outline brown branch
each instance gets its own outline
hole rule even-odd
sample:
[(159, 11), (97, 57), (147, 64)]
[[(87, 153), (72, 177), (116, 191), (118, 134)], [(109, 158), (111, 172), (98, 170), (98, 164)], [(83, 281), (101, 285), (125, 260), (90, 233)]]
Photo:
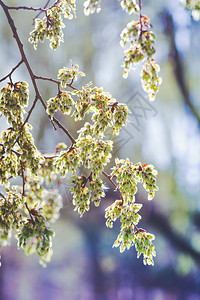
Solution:
[(52, 82), (58, 85), (58, 93), (60, 93), (60, 83), (61, 85), (60, 81), (55, 80), (50, 78), (40, 76), (36, 76), (35, 74), (35, 79), (37, 79), (41, 80), (48, 81)]
[[(42, 12), (41, 11), (34, 17), (33, 22), (32, 26), (33, 24), (34, 26), (35, 19), (39, 17), (39, 16)], [(48, 0), (46, 4), (44, 5), (44, 9), (46, 9), (50, 1), (51, 0)]]
[(25, 6), (15, 6), (17, 7), (13, 6), (6, 6), (8, 10), (24, 10), (35, 11), (39, 11), (43, 12), (44, 11), (45, 13), (46, 9), (38, 8), (29, 7)]
[(11, 152), (12, 152), (18, 156), (19, 157), (22, 155), (18, 152), (12, 149), (11, 148)]
[(64, 133), (68, 136), (72, 143), (72, 144), (76, 143), (76, 141), (66, 128), (54, 117), (52, 118), (54, 122), (55, 123), (56, 123), (60, 129), (62, 129)]
[(6, 199), (4, 195), (0, 192), (0, 196), (5, 199)]
[(45, 155), (43, 156), (45, 160), (51, 159), (59, 157), (58, 155), (50, 155), (52, 156), (48, 155), (50, 156)]
[(69, 84), (67, 84), (65, 85), (72, 89), (78, 91), (78, 89), (72, 86), (73, 81)]
[[(0, 142), (0, 146), (3, 147), (3, 151), (0, 152), (0, 153), (2, 156), (5, 152), (5, 146), (1, 143)], [(12, 149), (10, 151), (17, 155), (19, 157), (22, 155), (18, 152)]]
[(10, 78), (13, 72), (18, 68), (19, 68), (19, 67), (23, 62), (22, 58), (21, 61), (12, 69), (10, 73), (1, 79), (0, 78), (0, 82), (4, 81), (5, 80), (9, 77)]
[[(45, 77), (41, 76), (36, 76), (35, 74), (35, 79), (43, 80), (45, 81), (49, 81), (54, 83), (58, 85), (58, 94), (60, 91), (60, 87), (61, 83), (60, 81)], [(69, 83), (71, 84), (67, 84), (65, 85), (74, 90), (79, 90), (73, 86), (72, 87), (73, 80)]]
[(36, 8), (24, 6), (7, 6), (4, 4), (7, 9), (10, 10), (24, 10), (35, 11), (46, 12), (46, 11), (51, 9), (57, 5), (60, 1), (61, 0), (57, 0), (51, 7), (47, 8), (46, 8), (48, 4), (51, 1), (49, 0), (44, 7), (45, 8)]
[(120, 197), (122, 201), (122, 206), (124, 202), (124, 200), (120, 190), (117, 186), (113, 181), (110, 175), (109, 175), (103, 171), (102, 174), (109, 180), (116, 190), (120, 196)]
[(35, 107), (36, 104), (38, 99), (37, 98), (36, 96), (35, 99), (31, 107), (25, 120), (23, 125), (21, 126), (23, 127), (19, 130), (21, 131), (26, 123), (27, 123), (32, 112)]

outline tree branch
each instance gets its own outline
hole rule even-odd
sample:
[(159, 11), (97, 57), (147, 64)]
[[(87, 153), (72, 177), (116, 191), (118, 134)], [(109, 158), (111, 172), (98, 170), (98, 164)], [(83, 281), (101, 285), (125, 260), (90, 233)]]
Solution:
[(5, 199), (6, 199), (4, 195), (0, 192), (0, 196)]
[(122, 206), (124, 201), (122, 194), (121, 193), (121, 192), (117, 186), (113, 181), (110, 175), (109, 175), (105, 172), (103, 171), (102, 173), (111, 183), (119, 194), (120, 197), (122, 201)]
[[(54, 83), (58, 85), (58, 94), (60, 91), (60, 87), (61, 83), (60, 81), (45, 77), (41, 76), (36, 76), (35, 74), (35, 79), (43, 80), (45, 81), (49, 81)], [(72, 82), (70, 84), (66, 84), (66, 86), (68, 86), (70, 88), (74, 90), (79, 90), (73, 86), (72, 87), (73, 79)]]
[(24, 10), (35, 11), (46, 12), (46, 11), (51, 9), (57, 5), (60, 1), (61, 0), (57, 0), (51, 7), (47, 8), (46, 8), (48, 5), (50, 1), (51, 0), (48, 0), (45, 6), (43, 7), (45, 8), (36, 8), (24, 6), (7, 6), (4, 4), (8, 10)]
[(178, 251), (183, 252), (189, 254), (200, 266), (200, 252), (195, 249), (188, 243), (188, 239), (187, 239), (182, 235), (174, 230), (171, 226), (166, 216), (161, 212), (156, 211), (154, 208), (146, 219), (150, 222), (148, 223), (152, 225), (164, 235), (172, 244)]
[(19, 68), (20, 65), (24, 62), (22, 58), (21, 61), (12, 69), (10, 73), (1, 79), (0, 78), (0, 82), (4, 81), (5, 80), (9, 77), (10, 78), (13, 72), (18, 68)]
[(54, 117), (52, 118), (54, 122), (55, 123), (56, 123), (60, 129), (62, 129), (64, 133), (68, 136), (72, 143), (73, 145), (76, 141), (66, 128)]
[(174, 23), (172, 17), (169, 13), (166, 13), (167, 26), (166, 33), (170, 36), (171, 42), (171, 49), (170, 56), (171, 56), (174, 69), (175, 78), (176, 78), (179, 88), (183, 96), (183, 99), (186, 106), (188, 106), (191, 112), (197, 121), (199, 126), (200, 126), (200, 116), (197, 111), (193, 103), (192, 103), (188, 87), (187, 86), (185, 76), (185, 72), (182, 59), (177, 48), (175, 41), (175, 34)]
[(60, 81), (55, 80), (50, 78), (40, 76), (36, 76), (35, 74), (35, 79), (37, 79), (41, 80), (48, 81), (52, 82), (58, 85), (58, 94), (60, 91), (60, 85), (61, 85)]
[[(35, 19), (39, 17), (39, 16), (42, 12), (41, 11), (34, 17), (33, 21), (33, 25), (34, 25)], [(48, 0), (44, 6), (44, 9), (46, 9), (50, 1), (51, 0)]]

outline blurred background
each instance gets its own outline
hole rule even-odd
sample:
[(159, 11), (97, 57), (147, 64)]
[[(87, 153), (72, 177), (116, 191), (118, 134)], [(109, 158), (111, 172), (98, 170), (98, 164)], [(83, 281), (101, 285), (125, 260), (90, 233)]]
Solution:
[[(136, 200), (143, 204), (140, 226), (156, 236), (155, 244), (157, 254), (154, 267), (143, 265), (142, 258), (137, 259), (134, 247), (120, 255), (119, 249), (111, 247), (119, 232), (120, 226), (117, 222), (112, 230), (105, 227), (104, 209), (119, 197), (108, 181), (104, 183), (110, 188), (98, 209), (91, 205), (91, 210), (81, 218), (74, 212), (67, 181), (62, 183), (59, 188), (63, 198), (63, 207), (60, 218), (53, 226), (56, 234), (53, 240), (53, 258), (45, 270), (39, 265), (37, 255), (25, 256), (22, 250), (17, 250), (17, 243), (14, 238), (9, 246), (1, 250), (0, 286), (0, 299), (13, 300), (57, 299), (82, 300), (165, 300), (169, 299), (192, 300), (200, 299), (200, 161), (200, 59), (199, 55), (200, 43), (200, 23), (193, 20), (189, 11), (185, 10), (178, 0), (148, 1), (142, 0), (143, 14), (150, 16), (157, 39), (155, 59), (161, 68), (160, 75), (163, 81), (155, 102), (151, 103), (141, 87), (140, 76), (140, 66), (129, 73), (128, 79), (124, 80), (122, 74), (123, 49), (119, 45), (121, 31), (133, 18), (122, 11), (118, 0), (103, 1), (101, 13), (85, 17), (83, 13), (83, 1), (78, 1), (77, 17), (71, 21), (65, 21), (66, 26), (64, 30), (65, 40), (56, 51), (50, 49), (48, 41), (39, 45), (36, 52), (28, 42), (29, 32), (33, 29), (32, 21), (36, 14), (28, 11), (13, 11), (12, 15), (14, 19), (31, 65), (35, 74), (56, 79), (57, 73), (60, 68), (71, 65), (70, 58), (87, 75), (83, 80), (77, 82), (75, 86), (80, 87), (91, 81), (98, 86), (102, 86), (116, 98), (118, 102), (127, 103), (131, 113), (128, 125), (114, 141), (114, 156), (107, 170), (112, 167), (115, 157), (124, 158), (129, 157), (132, 162), (152, 163), (159, 172), (158, 181), (159, 191), (152, 202), (147, 201), (147, 194), (140, 188)], [(54, 131), (41, 105), (37, 102), (37, 106), (29, 121), (34, 127), (32, 133), (39, 150), (43, 153), (53, 153), (58, 142), (65, 142), (70, 146), (70, 142), (60, 130)], [(2, 79), (20, 60), (20, 55), (3, 12), (1, 8), (0, 13), (0, 29), (1, 48), (0, 62)], [(39, 82), (40, 91), (45, 101), (55, 96), (57, 87), (49, 82)], [(58, 113), (57, 116), (75, 137), (82, 124)], [(26, 69), (22, 66), (13, 75), (13, 81), (26, 80), (30, 85), (30, 90), (33, 91)], [(41, 1), (10, 1), (4, 1), (10, 5), (41, 5)], [(4, 119), (0, 117), (0, 130), (5, 129), (7, 125)], [(30, 104), (34, 99), (34, 92), (30, 97)]]

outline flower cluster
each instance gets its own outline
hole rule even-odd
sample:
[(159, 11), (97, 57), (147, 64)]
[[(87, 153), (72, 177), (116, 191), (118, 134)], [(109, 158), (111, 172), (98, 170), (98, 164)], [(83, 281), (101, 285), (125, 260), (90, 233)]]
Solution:
[[(91, 120), (92, 118), (93, 123), (90, 127), (90, 135), (94, 135), (102, 137), (104, 136), (104, 133), (108, 127), (112, 127), (112, 133), (118, 135), (121, 128), (126, 125), (128, 114), (128, 108), (127, 106), (116, 101), (110, 94), (103, 91), (103, 88), (91, 87), (91, 83), (86, 85), (86, 86), (79, 90), (74, 88), (73, 92), (60, 91), (57, 96), (48, 100), (47, 105), (47, 113), (51, 116), (53, 116), (55, 112), (59, 110), (65, 114), (70, 114), (72, 108), (74, 105), (74, 111), (72, 114), (76, 120), (83, 120), (87, 114), (91, 113), (92, 115)], [(62, 88), (71, 87), (72, 82), (76, 81), (78, 76), (86, 76), (83, 72), (79, 71), (79, 67), (80, 66), (76, 65), (71, 68), (65, 68), (59, 70), (58, 77), (61, 81)], [(85, 135), (87, 130), (85, 126), (79, 131)], [(77, 97), (78, 99), (74, 99), (71, 97)]]
[(101, 1), (102, 0), (86, 0), (84, 3), (84, 13), (87, 17), (89, 14), (93, 14), (96, 11), (98, 14), (101, 10), (101, 5), (100, 7)]
[(136, 250), (138, 253), (138, 258), (142, 253), (144, 264), (154, 264), (153, 260), (153, 256), (155, 256), (155, 252), (154, 247), (151, 241), (155, 238), (153, 236), (137, 226), (141, 217), (137, 212), (142, 208), (142, 204), (135, 203), (135, 195), (137, 191), (137, 183), (142, 182), (144, 187), (148, 193), (148, 199), (151, 200), (154, 196), (155, 191), (158, 190), (156, 183), (156, 178), (157, 172), (152, 165), (143, 164), (139, 163), (134, 165), (127, 159), (123, 160), (116, 159), (116, 167), (114, 167), (110, 178), (116, 178), (117, 188), (120, 192), (121, 200), (117, 200), (106, 209), (105, 217), (107, 218), (106, 226), (112, 228), (115, 221), (120, 217), (121, 227), (121, 231), (113, 245), (114, 248), (120, 246), (120, 252), (123, 252), (126, 248), (130, 249), (131, 246), (135, 246)]
[(101, 198), (106, 196), (104, 191), (106, 188), (103, 183), (103, 182), (100, 178), (96, 178), (94, 181), (94, 179), (90, 180), (89, 185), (90, 183), (90, 188), (92, 200), (94, 203), (97, 208), (100, 204)]
[[(53, 164), (53, 160), (49, 159), (41, 164), (40, 168), (35, 176), (32, 176), (30, 172), (27, 171), (25, 174), (26, 178), (26, 182), (24, 187), (25, 199), (30, 211), (39, 211), (43, 216), (47, 222), (54, 222), (59, 216), (59, 212), (62, 207), (62, 198), (57, 189), (48, 189), (44, 188), (44, 184), (48, 185), (48, 184), (57, 179), (55, 168)], [(18, 192), (22, 192), (21, 186), (15, 186), (15, 188)], [(23, 207), (21, 208), (26, 214), (27, 209)]]
[(27, 106), (29, 97), (29, 93), (28, 84), (25, 82), (16, 82), (15, 84), (11, 83), (8, 83), (7, 86), (3, 87), (0, 92), (1, 93), (0, 102), (0, 110), (4, 115), (4, 116), (8, 118), (8, 122), (13, 125), (13, 121), (18, 124), (19, 121), (22, 121), (22, 113), (24, 112), (23, 108)]
[(110, 160), (111, 156), (112, 146), (112, 141), (105, 141), (89, 136), (85, 136), (87, 137), (82, 137), (77, 140), (76, 145), (81, 159), (83, 164), (86, 168), (91, 170), (93, 175), (93, 179), (96, 179), (99, 175), (99, 173), (103, 171), (105, 166), (107, 165)]
[(7, 195), (5, 196), (0, 195), (0, 246), (6, 246), (11, 236), (12, 230), (16, 228), (18, 229), (22, 217), (20, 213), (19, 212), (19, 206), (22, 202), (21, 195), (22, 194), (16, 193), (8, 189), (7, 190)]
[[(16, 227), (17, 234), (18, 238), (18, 246), (24, 249), (27, 254), (31, 254), (35, 252), (40, 256), (40, 263), (44, 266), (50, 260), (52, 253), (51, 247), (52, 245), (52, 236), (54, 235), (53, 230), (49, 228), (48, 223), (51, 222), (55, 222), (59, 216), (59, 212), (62, 207), (62, 198), (57, 190), (45, 189), (44, 186), (44, 181), (49, 174), (51, 169), (52, 164), (48, 162), (49, 168), (47, 171), (47, 164), (43, 163), (35, 176), (32, 176), (30, 172), (27, 170), (24, 175), (25, 180), (25, 184), (23, 188), (20, 186), (13, 186), (15, 193), (18, 193), (19, 195), (24, 194), (22, 199), (26, 202), (19, 201), (19, 207), (18, 207), (21, 214), (20, 226)], [(52, 173), (55, 173), (54, 169)]]
[(153, 258), (156, 254), (155, 249), (151, 241), (155, 238), (154, 235), (148, 233), (144, 230), (136, 226), (141, 218), (141, 216), (137, 213), (141, 209), (142, 205), (134, 202), (130, 202), (125, 204), (120, 200), (116, 200), (113, 204), (106, 209), (105, 217), (107, 217), (106, 226), (112, 228), (115, 221), (120, 217), (121, 225), (121, 229), (119, 234), (116, 240), (113, 245), (114, 248), (120, 246), (120, 252), (122, 252), (126, 249), (130, 249), (130, 247), (135, 246), (137, 253), (138, 258), (142, 253), (144, 264), (154, 265)]
[(112, 177), (116, 177), (116, 180), (119, 186), (119, 188), (123, 196), (124, 202), (134, 201), (134, 195), (135, 195), (137, 191), (137, 187), (136, 187), (139, 182), (143, 183), (143, 186), (148, 193), (148, 200), (152, 200), (158, 188), (156, 185), (156, 181), (157, 171), (155, 170), (153, 165), (144, 164), (142, 165), (139, 161), (137, 164), (133, 165), (129, 160), (130, 159), (122, 160), (116, 159), (116, 165), (113, 169), (112, 173), (111, 174)]
[(62, 208), (63, 204), (62, 198), (58, 190), (44, 190), (43, 195), (43, 201), (44, 203), (42, 207), (42, 211), (47, 222), (49, 222), (53, 223), (59, 218), (60, 214), (60, 209)]
[[(133, 66), (145, 60), (146, 58), (147, 62), (144, 65), (143, 70), (147, 69), (147, 66), (152, 64), (152, 57), (155, 52), (155, 37), (154, 33), (150, 30), (152, 26), (148, 17), (146, 16), (140, 16), (140, 18), (138, 21), (134, 21), (134, 20), (127, 24), (127, 25), (124, 29), (121, 34), (121, 39), (120, 43), (123, 48), (129, 44), (129, 47), (124, 50), (124, 69), (123, 78), (127, 78), (130, 70)], [(152, 80), (151, 86), (155, 85), (157, 88), (151, 89), (153, 88), (144, 88), (144, 84), (143, 86), (144, 90), (148, 92), (151, 100), (154, 100), (156, 94), (158, 90), (161, 83), (161, 79), (158, 75), (158, 69), (155, 78), (155, 74), (151, 68), (148, 68), (148, 72)], [(142, 78), (142, 83), (144, 81)]]
[(192, 11), (192, 16), (195, 21), (199, 21), (200, 19), (200, 1), (198, 0), (180, 0), (181, 3), (186, 6), (186, 8)]
[(106, 188), (103, 183), (103, 181), (99, 178), (94, 179), (93, 177), (93, 173), (91, 173), (87, 178), (84, 176), (73, 176), (71, 182), (73, 186), (70, 191), (73, 195), (73, 204), (75, 207), (75, 211), (77, 210), (81, 217), (83, 216), (84, 212), (89, 210), (90, 206), (90, 201), (94, 202), (94, 203), (97, 208), (100, 204), (100, 202), (102, 197), (105, 197), (105, 193), (104, 191)]
[(143, 61), (146, 58), (150, 59), (155, 52), (154, 44), (155, 42), (155, 36), (152, 31), (148, 31), (151, 26), (150, 21), (147, 16), (141, 16), (140, 20), (138, 21), (134, 21), (134, 20), (127, 24), (127, 25), (124, 29), (121, 34), (121, 41), (120, 43), (122, 47), (124, 47), (129, 43), (130, 43), (130, 47), (124, 51), (124, 66), (125, 70), (123, 76), (127, 78), (129, 70), (132, 68), (133, 64), (136, 64)]
[[(24, 109), (28, 104), (29, 95), (28, 84), (25, 82), (18, 82), (14, 84), (10, 83), (1, 89), (0, 106), (0, 110), (7, 119), (9, 124), (12, 125), (8, 129), (2, 132), (2, 136), (0, 138), (0, 142), (3, 148), (6, 153), (2, 158), (1, 164), (4, 175), (7, 167), (7, 174), (9, 171), (11, 175), (15, 177), (17, 173), (17, 169), (19, 165), (16, 161), (19, 156), (21, 160), (26, 160), (28, 164), (29, 169), (34, 173), (38, 169), (39, 165), (39, 159), (37, 156), (33, 138), (29, 130), (33, 128), (28, 124), (24, 124), (23, 117), (25, 112)], [(14, 144), (16, 148), (12, 149)], [(4, 179), (8, 176), (4, 176)], [(2, 180), (0, 177), (0, 181)]]
[(62, 30), (65, 26), (63, 22), (63, 17), (69, 19), (70, 21), (73, 17), (73, 11), (75, 14), (76, 6), (76, 0), (61, 0), (56, 2), (54, 6), (46, 11), (46, 15), (42, 20), (37, 18), (35, 21), (35, 28), (30, 34), (29, 42), (34, 44), (34, 48), (37, 49), (37, 45), (39, 41), (43, 42), (45, 38), (50, 40), (50, 47), (55, 50), (60, 44), (60, 42), (63, 42), (63, 34)]
[[(1, 147), (0, 158), (0, 185), (4, 185), (3, 184), (7, 187), (9, 186), (9, 180), (10, 176), (14, 177), (14, 179), (17, 175), (20, 169), (20, 168), (17, 155), (11, 151), (5, 152), (5, 146), (0, 146)], [(0, 144), (2, 145), (1, 143), (2, 141), (1, 137), (0, 139)], [(8, 132), (10, 132), (9, 130)]]
[(59, 70), (58, 75), (58, 79), (61, 80), (61, 84), (63, 88), (65, 88), (69, 85), (70, 85), (75, 81), (77, 80), (78, 76), (85, 76), (85, 74), (83, 72), (79, 71), (79, 67), (76, 63), (75, 67), (73, 64), (72, 67), (73, 68), (69, 68), (65, 67), (64, 68)]
[(71, 170), (72, 174), (75, 174), (76, 168), (79, 167), (80, 163), (80, 157), (78, 152), (75, 146), (71, 146), (67, 151), (61, 151), (59, 155), (54, 161), (54, 165), (56, 169), (57, 173), (59, 173), (61, 177), (66, 177), (66, 174), (70, 172)]
[[(200, 1), (198, 0), (187, 0), (186, 2), (186, 6), (188, 9), (195, 10), (200, 10)], [(184, 2), (182, 0), (179, 1)]]
[(159, 89), (159, 87), (162, 82), (161, 76), (160, 78), (158, 74), (158, 73), (160, 69), (159, 65), (155, 63), (156, 62), (152, 59), (150, 60), (148, 60), (143, 66), (143, 68), (141, 72), (142, 84), (144, 90), (149, 93), (150, 99), (151, 101), (155, 100), (155, 96)]
[(37, 151), (37, 149), (35, 145), (34, 140), (30, 132), (29, 131), (32, 127), (27, 124), (26, 123), (20, 131), (19, 131), (17, 139), (17, 143), (20, 149), (21, 155), (20, 157), (22, 161), (26, 162), (26, 167), (30, 170), (33, 175), (38, 171), (40, 165), (40, 161), (42, 158), (42, 157)]
[[(108, 127), (112, 127), (112, 133), (118, 135), (121, 128), (126, 125), (128, 114), (128, 109), (126, 105), (119, 103), (109, 94), (104, 92), (102, 88), (94, 87), (93, 89), (88, 86), (82, 88), (82, 90), (77, 91), (73, 92), (79, 97), (75, 104), (75, 113), (74, 111), (75, 120), (82, 120), (89, 111), (93, 114), (92, 116), (93, 126), (89, 128), (92, 130), (95, 135), (103, 137), (105, 132)], [(86, 129), (84, 127), (83, 131)]]
[(86, 87), (82, 87), (82, 90), (80, 90), (74, 91), (74, 93), (78, 98), (76, 102), (75, 103), (75, 110), (73, 114), (75, 119), (75, 121), (82, 120), (84, 119), (86, 114), (90, 112), (92, 112), (92, 107), (90, 106), (90, 102), (92, 90), (87, 84)]
[(55, 112), (59, 110), (64, 114), (70, 114), (72, 106), (74, 105), (74, 102), (69, 92), (64, 91), (60, 91), (57, 95), (56, 97), (52, 98), (49, 99), (47, 103), (47, 113), (51, 116), (53, 116)]
[[(107, 218), (106, 225), (108, 227), (112, 228), (113, 226), (113, 222), (115, 222), (120, 216), (121, 226), (121, 231), (126, 232), (130, 230), (129, 234), (132, 234), (132, 240), (134, 235), (137, 231), (134, 226), (136, 226), (141, 218), (141, 217), (138, 213), (142, 206), (142, 204), (137, 204), (133, 202), (128, 205), (124, 205), (121, 200), (118, 200), (106, 209), (105, 217)], [(129, 249), (131, 245), (131, 236), (128, 244), (128, 240), (122, 241), (124, 240), (121, 240), (122, 244), (119, 251), (123, 252), (127, 246), (128, 250)], [(117, 246), (117, 242), (116, 241), (115, 246)]]
[(116, 247), (120, 246), (120, 252), (123, 252), (126, 248), (129, 249), (134, 245), (137, 252), (137, 257), (139, 258), (142, 253), (143, 256), (143, 262), (146, 266), (146, 264), (150, 265), (154, 265), (153, 257), (157, 256), (156, 255), (155, 248), (151, 241), (155, 239), (155, 238), (153, 234), (148, 233), (144, 230), (140, 228), (136, 230), (134, 230), (135, 227), (133, 223), (132, 225), (122, 227), (119, 235), (118, 236), (116, 241), (114, 242), (113, 247)]
[(45, 219), (37, 210), (32, 210), (31, 212), (34, 217), (34, 221), (31, 219), (27, 219), (27, 221), (23, 223), (19, 231), (18, 236), (18, 244), (19, 248), (24, 248), (24, 249), (27, 254), (31, 254), (35, 252), (40, 256), (40, 263), (44, 266), (46, 266), (46, 262), (49, 262), (52, 254), (51, 245), (52, 247), (52, 238), (54, 234), (54, 233), (51, 229), (47, 227)]
[(89, 210), (90, 206), (90, 197), (91, 195), (89, 190), (87, 186), (86, 185), (87, 179), (83, 175), (78, 177), (73, 175), (71, 183), (73, 184), (73, 186), (70, 190), (73, 195), (73, 204), (75, 207), (75, 211), (77, 210), (81, 217), (83, 216), (84, 212)]
[(134, 13), (138, 13), (139, 11), (139, 7), (136, 1), (137, 0), (123, 0), (122, 2), (121, 0), (121, 5), (122, 9), (126, 11), (130, 14)]

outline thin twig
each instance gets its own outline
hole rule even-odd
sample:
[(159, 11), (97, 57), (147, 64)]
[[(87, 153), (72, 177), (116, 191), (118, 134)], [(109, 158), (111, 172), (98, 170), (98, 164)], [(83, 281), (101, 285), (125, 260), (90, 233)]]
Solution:
[[(32, 26), (33, 24), (34, 26), (35, 19), (39, 17), (42, 12), (41, 11), (34, 17), (33, 22)], [(46, 4), (45, 4), (43, 8), (46, 9), (50, 1), (51, 0), (48, 0)]]
[[(58, 94), (60, 91), (60, 87), (61, 83), (60, 81), (45, 77), (41, 76), (35, 76), (35, 79), (43, 80), (45, 81), (49, 81), (54, 83), (58, 85)], [(70, 84), (66, 84), (66, 86), (74, 90), (79, 90), (73, 86), (72, 87), (73, 80)]]
[(55, 158), (60, 157), (58, 155), (54, 155), (48, 156), (44, 155), (46, 156), (43, 156), (45, 160), (46, 158), (46, 160)]
[(78, 89), (72, 86), (72, 82), (69, 84), (67, 84), (65, 85), (72, 89), (78, 91)]
[(62, 129), (64, 133), (68, 136), (73, 144), (77, 142), (76, 141), (66, 128), (54, 117), (53, 118), (54, 123), (56, 123), (60, 129)]
[(7, 198), (0, 192), (0, 196), (5, 199)]
[(31, 107), (25, 120), (23, 124), (21, 129), (19, 130), (21, 131), (26, 123), (27, 123), (33, 110), (34, 109), (36, 104), (38, 100), (37, 96), (36, 96), (34, 101)]
[(12, 152), (18, 156), (19, 157), (21, 157), (21, 154), (18, 152), (12, 149), (11, 148), (11, 152)]
[(60, 81), (55, 80), (50, 78), (39, 76), (35, 76), (35, 79), (41, 80), (48, 81), (52, 82), (58, 85), (58, 94), (60, 91), (60, 83), (61, 85)]
[[(3, 151), (0, 152), (0, 153), (2, 156), (5, 152), (5, 146), (1, 143), (0, 142), (0, 146), (3, 147)], [(22, 155), (18, 152), (12, 149), (10, 151), (17, 155), (19, 157)]]
[(110, 175), (109, 175), (105, 172), (103, 171), (102, 173), (111, 183), (115, 188), (116, 190), (119, 194), (122, 201), (122, 206), (124, 202), (124, 201), (123, 197), (121, 193), (121, 192), (117, 186), (113, 181)]
[(25, 6), (15, 6), (17, 7), (13, 6), (6, 6), (8, 10), (22, 10), (37, 11), (43, 11), (41, 12), (46, 11), (46, 9), (38, 8), (29, 7)]
[[(60, 1), (61, 0), (57, 0), (51, 7), (47, 8), (39, 8), (41, 7), (37, 8), (30, 7), (24, 6), (8, 6), (4, 4), (5, 6), (8, 10), (24, 10), (35, 11), (46, 12), (46, 11), (51, 9), (57, 5)], [(46, 5), (46, 7), (47, 7), (47, 6), (50, 1), (48, 1)]]
[(19, 67), (23, 62), (22, 58), (21, 61), (12, 69), (10, 73), (1, 79), (0, 78), (0, 82), (4, 81), (5, 80), (12, 75), (13, 72), (18, 68), (19, 68)]

